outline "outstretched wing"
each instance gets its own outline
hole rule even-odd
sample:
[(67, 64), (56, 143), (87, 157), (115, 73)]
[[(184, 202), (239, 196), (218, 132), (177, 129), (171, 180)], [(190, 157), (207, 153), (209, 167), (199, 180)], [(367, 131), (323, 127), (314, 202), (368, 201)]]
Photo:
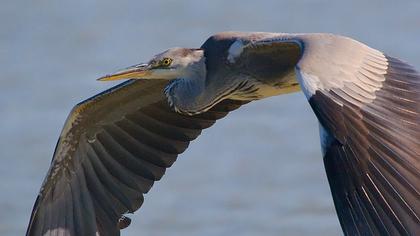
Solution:
[(119, 235), (118, 222), (123, 213), (136, 211), (143, 204), (143, 194), (147, 193), (155, 181), (159, 180), (176, 159), (187, 147), (190, 141), (195, 139), (204, 129), (209, 127), (229, 112), (241, 106), (243, 102), (228, 100), (223, 101), (207, 112), (196, 116), (186, 116), (173, 112), (168, 106), (163, 90), (168, 81), (156, 80), (131, 80), (112, 88), (77, 105), (69, 115), (59, 139), (50, 168), (35, 204), (26, 235), (40, 236), (61, 235)]
[(420, 231), (420, 84), (420, 75), (410, 66), (394, 58), (385, 55), (364, 45), (343, 37), (337, 38), (330, 36), (302, 37), (307, 50), (297, 68), (298, 78), (320, 123), (321, 142), (324, 154), (324, 162), (336, 209), (343, 230), (346, 235), (418, 235)]

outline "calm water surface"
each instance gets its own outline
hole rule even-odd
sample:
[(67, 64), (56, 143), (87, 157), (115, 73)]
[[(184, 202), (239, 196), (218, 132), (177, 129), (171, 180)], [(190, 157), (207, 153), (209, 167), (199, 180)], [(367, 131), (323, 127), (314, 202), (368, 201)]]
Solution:
[[(0, 235), (18, 236), (24, 234), (34, 200), (48, 167), (58, 135), (69, 111), (74, 104), (112, 85), (95, 81), (97, 77), (120, 68), (146, 60), (156, 53), (173, 46), (199, 47), (208, 36), (216, 32), (230, 30), (288, 32), (329, 32), (347, 35), (409, 62), (420, 69), (420, 1), (324, 1), (320, 0), (248, 1), (153, 1), (145, 2), (130, 0), (111, 1), (77, 0), (62, 2), (52, 0), (22, 1), (2, 0), (0, 9)], [(235, 112), (204, 132), (178, 160), (161, 181), (157, 183), (146, 197), (145, 204), (133, 217), (132, 224), (122, 235), (322, 235), (341, 235), (323, 167), (317, 132), (317, 123), (302, 94), (294, 94), (252, 103)]]

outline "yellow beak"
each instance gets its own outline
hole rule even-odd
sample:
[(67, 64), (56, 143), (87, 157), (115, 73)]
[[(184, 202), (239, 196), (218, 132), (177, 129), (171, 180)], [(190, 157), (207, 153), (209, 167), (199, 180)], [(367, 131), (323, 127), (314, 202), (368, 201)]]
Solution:
[(149, 68), (148, 64), (140, 64), (124, 69), (112, 74), (106, 75), (96, 80), (103, 81), (109, 81), (125, 79), (139, 79), (146, 78), (151, 75), (151, 72)]

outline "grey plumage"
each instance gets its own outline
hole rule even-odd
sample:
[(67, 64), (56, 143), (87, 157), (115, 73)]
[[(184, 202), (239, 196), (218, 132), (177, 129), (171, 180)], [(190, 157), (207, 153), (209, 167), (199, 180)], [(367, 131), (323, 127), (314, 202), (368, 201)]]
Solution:
[(82, 102), (72, 110), (61, 133), (50, 168), (34, 207), (26, 235), (119, 235), (119, 220), (124, 213), (136, 211), (143, 202), (143, 194), (148, 192), (154, 182), (162, 177), (165, 171), (200, 133), (233, 110), (250, 101), (267, 97), (296, 91), (302, 88), (320, 123), (322, 147), (327, 174), (340, 223), (346, 235), (414, 235), (420, 231), (420, 161), (420, 75), (411, 66), (349, 38), (328, 34), (292, 34), (227, 32), (211, 36), (200, 49), (175, 48), (158, 55), (148, 63), (128, 68), (113, 75), (105, 76), (102, 80), (129, 78), (142, 80), (131, 80)]

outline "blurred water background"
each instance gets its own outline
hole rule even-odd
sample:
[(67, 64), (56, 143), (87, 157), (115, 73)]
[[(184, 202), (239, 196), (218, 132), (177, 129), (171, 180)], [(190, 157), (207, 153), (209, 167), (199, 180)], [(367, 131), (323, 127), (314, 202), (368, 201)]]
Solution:
[[(420, 1), (339, 1), (313, 0), (227, 1), (223, 0), (201, 1), (183, 1), (89, 0), (55, 1), (50, 0), (22, 1), (2, 0), (0, 8), (0, 235), (15, 236), (24, 234), (33, 203), (49, 165), (57, 138), (67, 115), (74, 104), (112, 85), (95, 81), (99, 76), (123, 67), (147, 60), (153, 55), (169, 47), (199, 47), (209, 35), (221, 31), (330, 32), (350, 36), (420, 67)], [(121, 235), (314, 235), (342, 235), (337, 219), (323, 167), (318, 138), (317, 123), (303, 95), (299, 93), (252, 103), (235, 112), (202, 134), (167, 172), (166, 176), (151, 189), (142, 208), (134, 215), (132, 225)]]

